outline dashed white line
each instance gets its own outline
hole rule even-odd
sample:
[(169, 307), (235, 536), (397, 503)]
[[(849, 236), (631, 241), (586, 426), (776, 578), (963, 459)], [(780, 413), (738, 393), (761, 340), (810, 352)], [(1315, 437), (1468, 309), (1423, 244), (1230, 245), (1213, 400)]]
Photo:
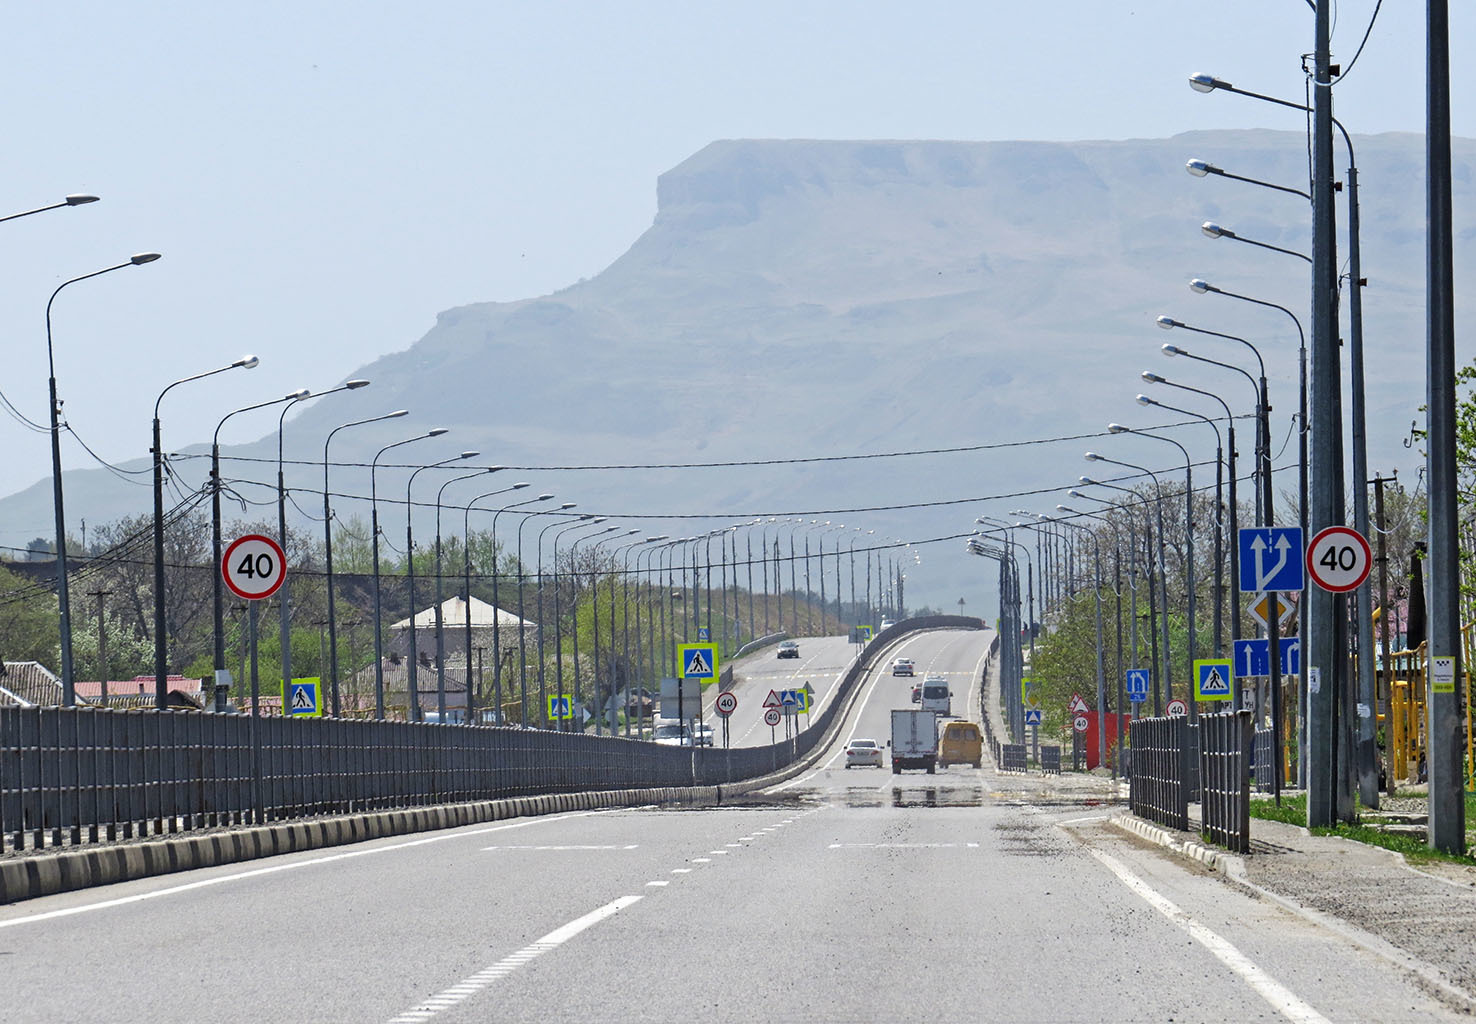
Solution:
[(417, 1024), (461, 1002), (539, 956), (561, 945), (596, 924), (640, 900), (643, 896), (633, 895), (622, 897), (554, 930), (531, 944), (451, 987), (392, 1019), (389, 1024)]
[(646, 887), (664, 887), (670, 885), (669, 880), (653, 880), (646, 883)]

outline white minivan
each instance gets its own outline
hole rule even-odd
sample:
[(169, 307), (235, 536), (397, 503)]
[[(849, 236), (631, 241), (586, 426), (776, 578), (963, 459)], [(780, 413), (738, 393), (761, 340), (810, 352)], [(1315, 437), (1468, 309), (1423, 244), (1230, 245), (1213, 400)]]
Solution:
[(924, 711), (934, 711), (941, 715), (951, 717), (951, 701), (952, 693), (946, 679), (936, 676), (931, 676), (924, 679), (921, 689), (920, 704), (920, 709)]

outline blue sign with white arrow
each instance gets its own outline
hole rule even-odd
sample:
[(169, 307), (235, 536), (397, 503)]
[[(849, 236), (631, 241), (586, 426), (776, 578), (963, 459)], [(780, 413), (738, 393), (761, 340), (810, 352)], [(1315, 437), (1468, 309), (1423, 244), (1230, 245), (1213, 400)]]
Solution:
[(1301, 591), (1305, 589), (1305, 571), (1303, 535), (1300, 527), (1246, 527), (1239, 530), (1239, 578), (1241, 592), (1262, 593), (1269, 590), (1282, 591)]
[(1132, 669), (1125, 672), (1125, 684), (1126, 692), (1130, 702), (1138, 703), (1147, 701), (1150, 682), (1150, 674), (1148, 669)]
[[(1241, 677), (1265, 677), (1270, 675), (1269, 637), (1234, 640), (1234, 675)], [(1281, 675), (1286, 676), (1299, 674), (1300, 665), (1300, 639), (1296, 637), (1280, 637), (1278, 644)]]

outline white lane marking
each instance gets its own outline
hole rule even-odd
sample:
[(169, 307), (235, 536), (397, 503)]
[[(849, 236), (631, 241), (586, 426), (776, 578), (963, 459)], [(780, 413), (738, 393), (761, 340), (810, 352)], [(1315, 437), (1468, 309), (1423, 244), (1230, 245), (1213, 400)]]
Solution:
[(934, 849), (977, 848), (981, 847), (978, 842), (950, 843), (939, 842), (935, 843), (914, 843), (901, 842), (897, 843), (830, 843), (828, 849)]
[(664, 887), (670, 885), (669, 880), (653, 880), (646, 883), (646, 887)]
[(1329, 1024), (1328, 1020), (1254, 963), (1229, 942), (1185, 913), (1169, 900), (1153, 889), (1118, 860), (1098, 850), (1088, 847), (1087, 851), (1107, 867), (1137, 895), (1200, 943), (1213, 955), (1244, 980), (1274, 1009), (1290, 1020), (1305, 1024)]
[(461, 1002), (541, 955), (561, 945), (587, 929), (642, 899), (639, 895), (622, 897), (554, 930), (531, 944), (423, 1002), (415, 1007), (391, 1019), (390, 1024), (417, 1024)]
[(672, 869), (671, 873), (676, 874), (690, 873), (694, 869), (688, 868), (678, 868), (676, 869)]
[(381, 853), (417, 847), (439, 842), (595, 815), (612, 813), (609, 809), (538, 818), (479, 829), (444, 833), (405, 842), (371, 848), (359, 849), (288, 863), (267, 866), (133, 895), (1, 921), (0, 929), (85, 913), (193, 891), (230, 882)]
[(729, 851), (725, 850), (713, 850), (708, 852), (710, 855), (721, 856), (727, 855)]
[(482, 851), (536, 851), (540, 852), (549, 851), (610, 851), (614, 850), (625, 851), (633, 850), (639, 847), (635, 844), (627, 845), (513, 845), (484, 847)]
[(710, 863), (712, 858), (705, 857), (699, 857), (691, 859), (693, 863)]

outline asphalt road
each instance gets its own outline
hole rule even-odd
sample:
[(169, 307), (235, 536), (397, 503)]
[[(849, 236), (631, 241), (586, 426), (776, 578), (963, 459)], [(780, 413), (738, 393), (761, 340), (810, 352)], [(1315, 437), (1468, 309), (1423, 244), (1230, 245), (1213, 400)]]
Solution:
[[(9, 1021), (733, 1021), (1075, 1021), (1438, 1020), (1458, 1017), (1393, 966), (1337, 934), (1246, 894), (1107, 825), (1117, 789), (1099, 778), (1019, 776), (955, 766), (933, 775), (843, 768), (835, 755), (850, 734), (879, 736), (892, 706), (909, 706), (906, 680), (890, 677), (889, 662), (854, 703), (836, 746), (812, 770), (742, 806), (676, 810), (636, 809), (517, 820), (133, 882), (0, 908), (0, 1018)], [(966, 692), (990, 634), (942, 632), (909, 638), (905, 653), (956, 681), (955, 711), (977, 705)]]
[[(734, 683), (732, 691), (740, 703), (728, 722), (729, 746), (762, 746), (786, 737), (784, 723), (773, 730), (763, 722), (764, 702), (770, 691), (799, 688), (809, 683), (815, 694), (810, 714), (818, 713), (831, 698), (840, 680), (855, 659), (858, 649), (844, 637), (799, 637), (800, 658), (777, 658), (777, 645), (767, 647), (734, 662)], [(720, 746), (723, 736), (721, 719), (711, 707), (718, 690), (710, 686), (704, 693), (704, 717), (714, 730), (715, 743)], [(801, 714), (800, 728), (806, 726)]]

